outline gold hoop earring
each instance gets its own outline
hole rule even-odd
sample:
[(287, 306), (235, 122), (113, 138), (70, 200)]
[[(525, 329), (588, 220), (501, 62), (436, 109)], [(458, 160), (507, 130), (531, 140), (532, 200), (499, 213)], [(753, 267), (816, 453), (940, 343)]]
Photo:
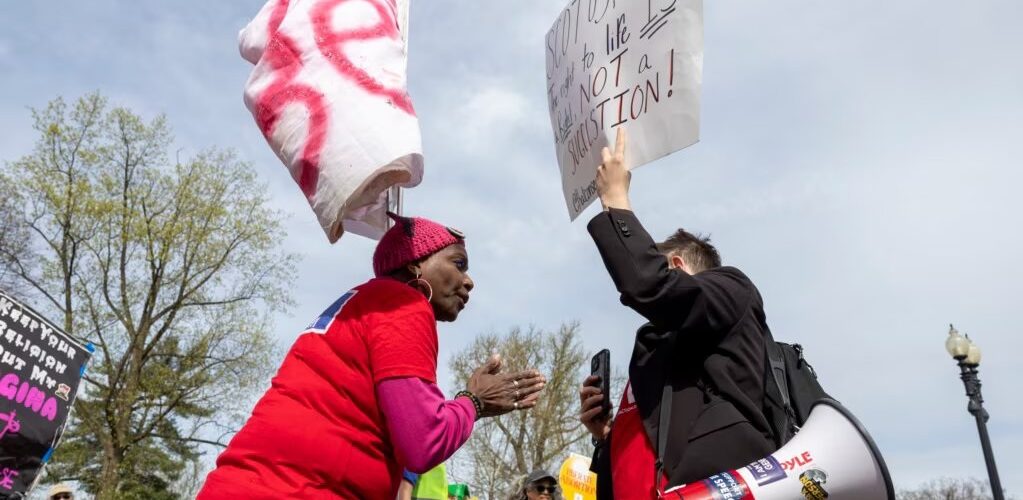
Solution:
[(406, 284), (414, 288), (418, 288), (412, 283), (417, 283), (421, 282), (421, 283), (425, 284), (427, 291), (427, 300), (428, 302), (432, 300), (433, 291), (431, 286), (428, 281), (418, 277), (413, 279), (406, 282)]

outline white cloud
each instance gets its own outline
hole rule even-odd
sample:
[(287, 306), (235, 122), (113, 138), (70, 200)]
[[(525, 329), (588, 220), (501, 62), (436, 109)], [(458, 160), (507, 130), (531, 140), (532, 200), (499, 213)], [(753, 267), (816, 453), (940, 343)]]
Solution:
[(464, 101), (451, 112), (451, 126), (447, 131), (462, 139), (462, 145), (468, 152), (479, 153), (492, 148), (496, 143), (493, 137), (495, 132), (514, 132), (516, 128), (522, 125), (527, 114), (527, 99), (519, 93), (502, 85), (499, 81), (484, 81), (477, 85), (463, 90)]

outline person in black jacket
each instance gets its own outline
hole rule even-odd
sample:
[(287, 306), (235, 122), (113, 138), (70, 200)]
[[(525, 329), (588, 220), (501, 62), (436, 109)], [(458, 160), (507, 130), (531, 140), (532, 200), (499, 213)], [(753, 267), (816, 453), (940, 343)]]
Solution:
[(595, 183), (604, 210), (589, 222), (588, 229), (624, 304), (649, 320), (637, 331), (629, 371), (629, 385), (614, 423), (601, 407), (604, 396), (596, 386), (596, 377), (587, 378), (581, 389), (581, 420), (594, 436), (595, 449), (592, 468), (598, 475), (598, 498), (651, 498), (659, 490), (699, 480), (718, 472), (739, 468), (775, 451), (771, 431), (763, 412), (766, 335), (768, 331), (761, 297), (755, 285), (739, 269), (721, 266), (719, 255), (709, 241), (681, 230), (658, 246), (631, 211), (628, 193), (631, 175), (624, 161), (626, 138), (620, 126), (613, 154), (605, 147)]

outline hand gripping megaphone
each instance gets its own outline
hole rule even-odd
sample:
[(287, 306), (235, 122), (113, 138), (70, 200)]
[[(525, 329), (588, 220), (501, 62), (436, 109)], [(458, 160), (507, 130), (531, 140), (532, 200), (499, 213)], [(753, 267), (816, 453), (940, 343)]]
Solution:
[(664, 498), (695, 500), (895, 500), (895, 495), (891, 479), (885, 463), (877, 447), (863, 426), (850, 412), (833, 399), (822, 399), (815, 404), (801, 430), (779, 450), (742, 468), (713, 475), (703, 480), (667, 490), (664, 494)]

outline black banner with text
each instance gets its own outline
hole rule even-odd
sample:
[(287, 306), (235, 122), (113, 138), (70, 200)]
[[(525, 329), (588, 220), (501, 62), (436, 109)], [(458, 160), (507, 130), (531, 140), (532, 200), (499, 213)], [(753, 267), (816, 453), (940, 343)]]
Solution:
[(35, 481), (59, 440), (78, 391), (80, 381), (92, 349), (73, 339), (33, 310), (5, 293), (0, 291), (0, 497), (17, 498), (24, 496)]

